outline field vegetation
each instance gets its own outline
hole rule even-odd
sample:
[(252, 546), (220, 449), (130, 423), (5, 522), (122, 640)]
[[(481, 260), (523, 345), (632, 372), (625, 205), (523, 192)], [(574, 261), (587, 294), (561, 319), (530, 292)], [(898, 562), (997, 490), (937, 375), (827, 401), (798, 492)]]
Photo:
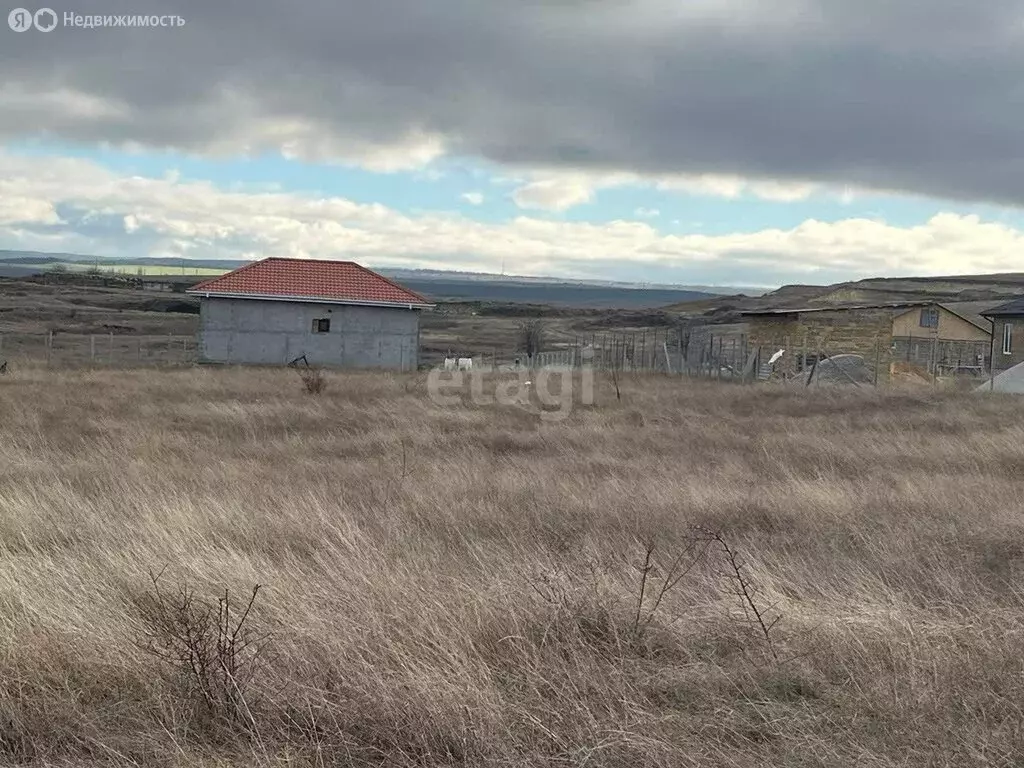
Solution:
[(425, 375), (328, 374), (314, 395), (292, 370), (53, 371), (17, 367), (0, 381), (0, 763), (58, 766), (589, 766), (1013, 766), (1024, 756), (1024, 419), (1018, 398), (944, 393), (792, 391), (643, 378), (599, 381), (595, 401), (556, 423), (509, 405), (440, 407), (427, 398)]

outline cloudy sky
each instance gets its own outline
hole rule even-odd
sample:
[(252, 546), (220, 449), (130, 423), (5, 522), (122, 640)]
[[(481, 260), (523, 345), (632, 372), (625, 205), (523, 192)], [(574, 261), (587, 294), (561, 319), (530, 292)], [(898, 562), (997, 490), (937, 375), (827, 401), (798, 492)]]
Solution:
[[(829, 282), (866, 276), (1024, 271), (1024, 0), (469, 0), (79, 0), (74, 8), (50, 4), (61, 22), (52, 32), (0, 30), (0, 248), (122, 256), (353, 258), (367, 264), (675, 283), (773, 286), (791, 282)], [(65, 11), (80, 15), (177, 15), (183, 26), (86, 28), (64, 25)]]

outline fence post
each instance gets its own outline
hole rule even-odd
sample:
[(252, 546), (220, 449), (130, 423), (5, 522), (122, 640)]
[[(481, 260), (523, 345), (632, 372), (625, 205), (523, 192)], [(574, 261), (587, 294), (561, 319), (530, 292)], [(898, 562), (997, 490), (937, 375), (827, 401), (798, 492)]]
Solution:
[(51, 363), (52, 343), (53, 335), (52, 329), (51, 331), (48, 331), (46, 338), (46, 362), (49, 367)]
[(95, 364), (96, 349), (95, 346), (95, 335), (91, 334), (90, 337), (90, 363)]
[(688, 328), (685, 333), (685, 338), (683, 328), (680, 326), (679, 333), (680, 357), (680, 367), (681, 371), (685, 371), (685, 376), (691, 376), (690, 357), (690, 350), (692, 339), (692, 335)]
[(681, 326), (677, 328), (677, 336), (679, 359), (679, 370), (681, 376), (688, 373), (684, 359), (683, 336), (683, 331)]
[(2, 358), (3, 350), (3, 334), (0, 334), (0, 358)]
[(880, 351), (881, 337), (876, 335), (875, 354), (874, 377), (874, 386), (878, 388), (880, 357)]
[(137, 338), (137, 362), (140, 363), (142, 362), (142, 340), (141, 336)]
[(109, 336), (108, 357), (108, 362), (113, 365), (114, 357), (114, 333), (110, 332)]

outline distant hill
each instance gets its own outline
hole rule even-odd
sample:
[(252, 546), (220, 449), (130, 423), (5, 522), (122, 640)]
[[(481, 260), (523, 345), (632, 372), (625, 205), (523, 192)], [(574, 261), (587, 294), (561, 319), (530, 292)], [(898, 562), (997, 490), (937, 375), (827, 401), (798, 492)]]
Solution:
[(665, 309), (686, 315), (699, 323), (732, 323), (741, 319), (740, 312), (767, 309), (796, 309), (806, 307), (836, 307), (922, 301), (933, 301), (958, 305), (976, 314), (986, 308), (1024, 294), (1024, 273), (1002, 273), (1004, 274), (926, 277), (871, 278), (822, 286), (794, 284), (757, 296), (738, 295), (722, 296), (673, 305)]
[(395, 277), (404, 286), (434, 301), (478, 301), (526, 303), (559, 307), (638, 309), (656, 308), (675, 303), (712, 298), (712, 294), (677, 289), (649, 289), (566, 283), (536, 283), (476, 280), (427, 280), (405, 277)]
[[(696, 288), (676, 285), (657, 285), (595, 280), (554, 278), (433, 270), (378, 268), (378, 272), (435, 301), (475, 301), (534, 304), (571, 308), (651, 309), (674, 303), (711, 298), (737, 289)], [(142, 257), (135, 259), (98, 258), (74, 254), (18, 251), (0, 251), (0, 276), (18, 277), (54, 269), (58, 264), (72, 270), (96, 267), (116, 270), (131, 275), (142, 274), (145, 279), (190, 283), (197, 282), (199, 273), (205, 278), (240, 267), (249, 262), (220, 259), (182, 259)]]
[(1024, 273), (1003, 273), (1005, 274), (927, 277), (871, 278), (825, 286), (789, 285), (759, 297), (757, 302), (782, 308), (805, 305), (870, 304), (928, 300), (947, 302), (1005, 300), (1024, 293)]

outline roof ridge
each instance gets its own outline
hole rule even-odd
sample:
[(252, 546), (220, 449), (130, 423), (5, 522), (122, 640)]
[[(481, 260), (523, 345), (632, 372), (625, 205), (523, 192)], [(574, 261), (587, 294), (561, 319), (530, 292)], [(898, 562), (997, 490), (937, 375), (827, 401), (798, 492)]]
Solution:
[(390, 285), (411, 295), (419, 299), (425, 303), (429, 303), (426, 298), (416, 292), (411, 290), (376, 272), (356, 262), (346, 262), (352, 264), (357, 268), (386, 282)]
[(215, 276), (211, 278), (193, 286), (190, 290), (199, 290), (229, 276), (238, 274), (268, 261), (276, 257), (265, 257), (265, 258), (248, 263), (220, 275)]
[(252, 263), (260, 263), (268, 261), (306, 262), (340, 264), (352, 264), (359, 266), (357, 263), (351, 260), (324, 259), (297, 257), (269, 256)]
[(296, 300), (314, 300), (379, 304), (385, 305), (434, 306), (425, 297), (378, 273), (354, 261), (346, 260), (298, 258), (271, 256), (244, 265), (226, 273), (204, 281), (189, 289), (188, 293), (264, 297), (290, 297)]

